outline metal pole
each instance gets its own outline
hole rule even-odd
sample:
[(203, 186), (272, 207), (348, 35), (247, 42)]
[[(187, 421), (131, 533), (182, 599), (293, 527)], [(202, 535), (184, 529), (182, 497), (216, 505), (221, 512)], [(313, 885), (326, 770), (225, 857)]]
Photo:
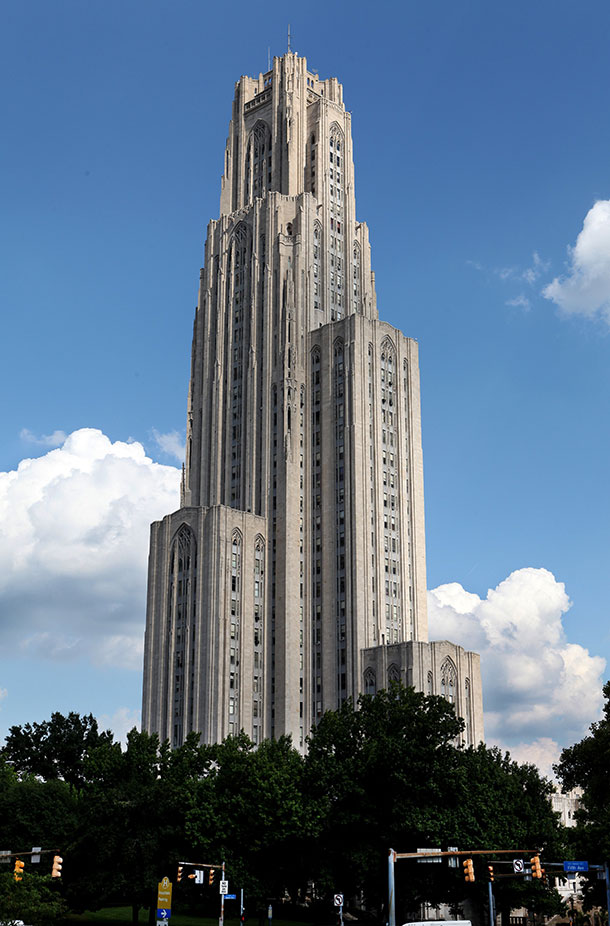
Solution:
[(606, 883), (606, 896), (609, 922), (610, 924), (610, 887), (609, 866), (607, 860), (604, 864), (605, 877)]
[(395, 911), (395, 878), (394, 869), (396, 852), (392, 849), (389, 849), (388, 856), (388, 926), (396, 926)]
[[(224, 903), (225, 897), (224, 893), (221, 893), (221, 905), (219, 921), (219, 926), (224, 926)], [(223, 860), (222, 865), (222, 881), (226, 880), (225, 879), (225, 863)]]
[(240, 920), (243, 924), (244, 908), (244, 893), (243, 888), (241, 888), (240, 893)]
[(495, 926), (494, 908), (494, 904), (493, 887), (490, 879), (488, 882), (489, 908), (489, 916), (490, 926)]

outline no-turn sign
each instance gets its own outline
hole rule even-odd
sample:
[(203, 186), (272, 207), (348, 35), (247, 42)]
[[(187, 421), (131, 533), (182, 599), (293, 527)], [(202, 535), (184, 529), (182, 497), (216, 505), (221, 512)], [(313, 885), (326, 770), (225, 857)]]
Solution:
[(341, 893), (336, 893), (334, 896), (334, 906), (338, 907), (342, 907), (343, 905), (344, 899), (344, 895)]

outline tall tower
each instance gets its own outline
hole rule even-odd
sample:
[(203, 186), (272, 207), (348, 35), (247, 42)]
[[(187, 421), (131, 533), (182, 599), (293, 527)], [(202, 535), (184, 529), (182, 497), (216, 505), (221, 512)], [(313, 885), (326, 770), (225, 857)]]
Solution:
[(483, 736), (478, 657), (450, 643), (428, 644), (427, 632), (423, 480), (417, 343), (378, 318), (367, 226), (356, 219), (350, 114), (344, 109), (342, 87), (335, 78), (320, 80), (296, 54), (289, 52), (258, 78), (242, 77), (236, 85), (221, 183), (220, 218), (209, 223), (194, 327), (187, 418), (187, 446), (180, 509), (151, 526), (142, 726), (177, 745), (194, 729), (210, 743), (243, 729), (256, 741), (289, 732), (298, 747), (323, 712), (364, 691), (374, 692), (394, 678), (453, 698), (473, 743)]

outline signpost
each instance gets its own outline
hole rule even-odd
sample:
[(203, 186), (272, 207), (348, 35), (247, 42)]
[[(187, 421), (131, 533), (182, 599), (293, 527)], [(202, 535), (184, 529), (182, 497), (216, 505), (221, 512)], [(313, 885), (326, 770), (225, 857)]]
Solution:
[(167, 922), (171, 916), (172, 884), (167, 876), (158, 883), (157, 906), (157, 924), (162, 924)]
[(343, 909), (344, 897), (343, 893), (334, 893), (334, 906), (338, 908), (338, 912), (339, 922), (340, 926), (343, 926)]

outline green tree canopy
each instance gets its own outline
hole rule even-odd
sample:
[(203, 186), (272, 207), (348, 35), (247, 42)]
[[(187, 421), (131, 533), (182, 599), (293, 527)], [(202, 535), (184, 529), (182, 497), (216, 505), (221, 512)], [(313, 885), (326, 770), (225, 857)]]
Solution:
[[(602, 688), (606, 700), (601, 721), (591, 724), (590, 734), (578, 743), (562, 751), (560, 761), (555, 769), (565, 791), (578, 787), (583, 791), (579, 809), (576, 814), (577, 826), (570, 834), (575, 852), (594, 863), (604, 862), (610, 859), (610, 681)], [(587, 891), (588, 905), (597, 904), (606, 907), (604, 883), (591, 879)]]
[(62, 779), (72, 787), (80, 788), (85, 783), (84, 764), (90, 751), (101, 743), (110, 743), (114, 740), (111, 731), (99, 732), (96, 719), (91, 715), (82, 716), (74, 712), (64, 715), (56, 711), (48, 721), (11, 727), (4, 746), (0, 753), (19, 775), (34, 775), (46, 780)]

